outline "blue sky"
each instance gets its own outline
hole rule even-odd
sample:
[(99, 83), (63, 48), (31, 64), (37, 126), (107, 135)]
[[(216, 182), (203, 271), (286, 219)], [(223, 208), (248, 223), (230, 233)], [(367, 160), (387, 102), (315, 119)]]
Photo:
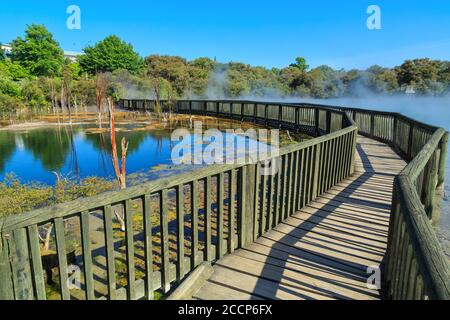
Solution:
[[(215, 57), (221, 62), (238, 61), (269, 67), (280, 67), (288, 65), (298, 56), (304, 56), (311, 66), (327, 64), (337, 68), (363, 68), (376, 64), (390, 67), (399, 64), (406, 59), (425, 57), (448, 60), (450, 56), (450, 0), (371, 0), (339, 0), (290, 1), (286, 0), (258, 1), (233, 0), (221, 1), (208, 0), (162, 1), (158, 0), (136, 1), (94, 0), (20, 1), (4, 1), (0, 10), (0, 41), (7, 42), (22, 34), (26, 25), (32, 23), (45, 24), (65, 50), (80, 51), (88, 44), (93, 44), (111, 34), (116, 34), (128, 42), (143, 56), (154, 53), (176, 55), (191, 59), (202, 56)], [(382, 30), (370, 30), (366, 27), (367, 7), (372, 4), (380, 6), (382, 14)], [(81, 30), (69, 30), (66, 26), (66, 8), (73, 3), (81, 8)]]

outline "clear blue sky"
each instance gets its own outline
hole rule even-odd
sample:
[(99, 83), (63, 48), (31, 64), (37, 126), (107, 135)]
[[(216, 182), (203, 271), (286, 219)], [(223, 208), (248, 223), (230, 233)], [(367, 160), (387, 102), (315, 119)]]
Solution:
[[(32, 23), (45, 24), (65, 50), (80, 51), (88, 44), (93, 44), (108, 35), (115, 34), (133, 44), (134, 48), (143, 56), (154, 53), (176, 55), (191, 59), (202, 56), (215, 57), (221, 62), (238, 61), (269, 67), (283, 67), (294, 61), (296, 56), (304, 56), (311, 66), (327, 64), (337, 68), (364, 68), (373, 64), (394, 66), (409, 58), (426, 57), (441, 59), (450, 59), (450, 0), (444, 0), (335, 0), (291, 0), (254, 1), (244, 0), (216, 1), (212, 0), (190, 1), (151, 0), (143, 1), (88, 0), (28, 1), (3, 1), (0, 11), (0, 41), (7, 42), (22, 34), (26, 25)], [(382, 12), (382, 30), (369, 31), (366, 26), (366, 8), (372, 4), (380, 5)], [(81, 7), (82, 21), (81, 30), (67, 30), (66, 25), (66, 9), (71, 3)]]

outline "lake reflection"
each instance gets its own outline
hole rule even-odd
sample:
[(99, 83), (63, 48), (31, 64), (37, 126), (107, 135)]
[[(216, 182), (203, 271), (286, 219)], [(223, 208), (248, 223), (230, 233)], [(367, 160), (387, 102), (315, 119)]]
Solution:
[[(75, 179), (93, 176), (108, 178), (112, 179), (114, 174), (111, 159), (111, 146), (110, 135), (107, 129), (101, 130), (94, 124), (75, 125), (52, 126), (27, 130), (0, 130), (0, 180), (3, 180), (8, 173), (13, 173), (23, 182), (39, 182), (51, 185), (55, 183), (56, 177), (55, 173)], [(129, 143), (126, 166), (127, 174), (132, 174), (132, 178), (137, 179), (136, 183), (160, 177), (176, 171), (187, 171), (197, 167), (192, 165), (173, 166), (171, 158), (172, 149), (174, 145), (170, 138), (173, 129), (181, 127), (185, 128), (190, 126), (189, 122), (185, 123), (178, 123), (171, 127), (152, 129), (148, 128), (146, 124), (118, 124), (116, 138), (118, 142), (118, 154), (121, 155), (120, 141), (123, 136)], [(241, 123), (221, 120), (221, 121), (208, 122), (203, 128), (235, 129), (242, 127)], [(243, 138), (235, 136), (235, 141)]]

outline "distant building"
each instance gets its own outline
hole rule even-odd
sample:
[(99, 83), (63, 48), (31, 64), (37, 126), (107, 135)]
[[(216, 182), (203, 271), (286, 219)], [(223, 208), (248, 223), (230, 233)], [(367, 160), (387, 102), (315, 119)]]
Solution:
[[(77, 57), (78, 56), (82, 54), (82, 53), (70, 51), (64, 51), (64, 57), (70, 59), (71, 61), (75, 61)], [(10, 44), (1, 44), (1, 49), (5, 50), (5, 54), (7, 57), (11, 56), (12, 48)]]
[(12, 48), (11, 45), (7, 44), (1, 44), (1, 49), (5, 51), (5, 55), (8, 56), (12, 55), (11, 54), (11, 52)]
[(415, 88), (413, 85), (410, 85), (406, 87), (405, 93), (409, 95), (412, 95), (416, 93)]
[(70, 59), (72, 61), (76, 61), (76, 58), (80, 55), (82, 55), (82, 53), (70, 51), (64, 51), (64, 57)]

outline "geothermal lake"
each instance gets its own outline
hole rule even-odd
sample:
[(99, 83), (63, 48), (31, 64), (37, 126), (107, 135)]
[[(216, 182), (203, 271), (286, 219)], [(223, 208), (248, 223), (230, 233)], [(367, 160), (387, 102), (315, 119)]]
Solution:
[[(111, 159), (111, 141), (107, 122), (102, 130), (96, 123), (80, 123), (71, 125), (50, 123), (33, 128), (19, 127), (12, 130), (6, 129), (0, 130), (0, 182), (9, 174), (13, 174), (23, 183), (37, 182), (48, 185), (55, 185), (57, 174), (65, 178), (78, 179), (95, 176), (114, 180), (114, 171)], [(177, 145), (177, 141), (172, 141), (171, 134), (176, 129), (184, 128), (191, 132), (192, 150), (199, 140), (202, 149), (209, 144), (206, 140), (202, 143), (194, 133), (189, 120), (174, 123), (151, 125), (147, 122), (131, 121), (123, 123), (118, 122), (116, 138), (119, 158), (121, 154), (120, 142), (123, 136), (129, 143), (126, 167), (128, 177), (127, 181), (131, 184), (135, 184), (194, 169), (206, 164), (174, 164), (171, 157), (173, 148)], [(225, 129), (237, 129), (243, 127), (244, 131), (250, 128), (259, 128), (249, 124), (243, 124), (233, 121), (210, 119), (202, 119), (203, 129), (217, 129), (223, 132), (223, 139), (232, 139), (241, 149), (237, 148), (236, 156), (242, 155), (253, 148), (258, 147), (269, 146), (264, 142), (251, 139), (242, 135), (225, 133)], [(290, 134), (295, 141), (306, 140), (307, 136)], [(283, 132), (280, 138), (282, 144), (291, 143)]]

